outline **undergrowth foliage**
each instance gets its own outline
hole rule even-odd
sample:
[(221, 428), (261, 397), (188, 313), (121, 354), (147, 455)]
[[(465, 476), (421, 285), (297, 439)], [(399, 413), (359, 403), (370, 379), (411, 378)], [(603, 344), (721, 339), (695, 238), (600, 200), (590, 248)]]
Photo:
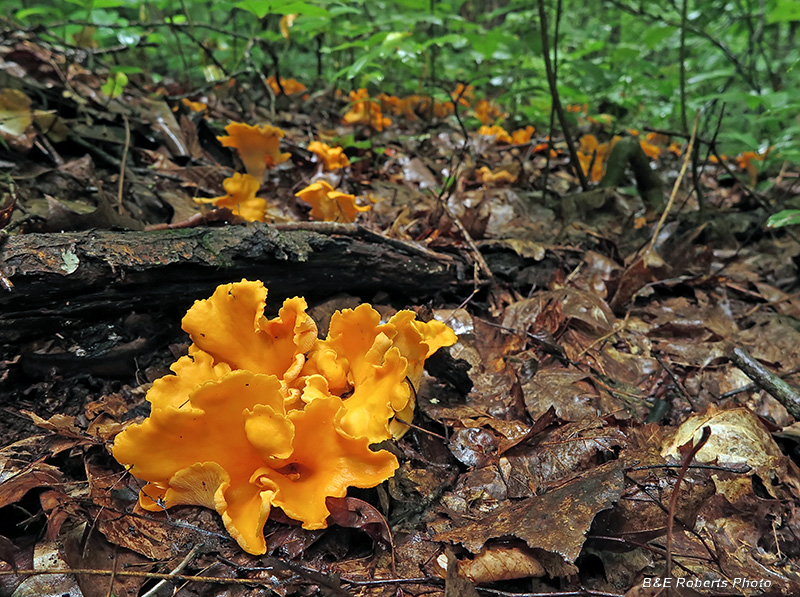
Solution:
[(114, 0), (9, 0), (5, 4), (8, 28), (45, 30), (52, 41), (91, 52), (93, 61), (110, 67), (109, 85), (120, 88), (140, 74), (197, 85), (245, 73), (289, 77), (344, 88), (368, 87), (401, 95), (424, 93), (446, 101), (455, 81), (469, 82), (496, 100), (517, 123), (548, 122), (551, 102), (542, 52), (549, 50), (558, 68), (559, 91), (564, 104), (590, 104), (592, 113), (608, 113), (621, 128), (645, 124), (686, 132), (696, 110), (705, 110), (698, 135), (710, 137), (719, 125), (720, 151), (732, 153), (773, 149), (764, 167), (800, 158), (798, 145), (800, 102), (792, 90), (798, 87), (796, 30), (800, 11), (791, 0), (764, 0), (757, 11), (748, 4), (721, 1), (641, 3), (617, 0), (563, 7), (560, 2), (539, 2), (547, 19), (551, 47), (543, 49), (539, 6), (525, 0), (478, 2), (471, 0), (332, 0), (304, 1), (236, 0), (223, 2)]

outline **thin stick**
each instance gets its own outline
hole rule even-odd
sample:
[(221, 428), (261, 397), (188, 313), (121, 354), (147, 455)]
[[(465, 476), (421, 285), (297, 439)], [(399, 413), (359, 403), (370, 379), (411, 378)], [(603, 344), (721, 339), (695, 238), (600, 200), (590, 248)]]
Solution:
[(117, 570), (118, 560), (118, 552), (119, 546), (115, 545), (113, 550), (112, 573), (109, 579), (109, 586), (107, 592), (107, 597), (113, 597), (113, 588), (115, 580)]
[(492, 272), (469, 232), (463, 224), (458, 216), (450, 209), (445, 200), (441, 200), (441, 204), (443, 208), (463, 236), (478, 266), (483, 272), (489, 282), (494, 286), (495, 284), (495, 279)]
[[(173, 577), (181, 572), (195, 557), (201, 548), (203, 544), (196, 544), (186, 556), (168, 575), (173, 576)], [(166, 579), (162, 579), (151, 589), (140, 597), (154, 597), (159, 591), (163, 587), (167, 584), (168, 580)]]
[(130, 125), (127, 116), (123, 114), (122, 115), (125, 127), (125, 141), (120, 166), (120, 171), (118, 189), (118, 211), (121, 215), (123, 212), (123, 200), (124, 182), (127, 157), (130, 145), (131, 136), (130, 129)]
[(695, 117), (692, 133), (683, 161), (679, 174), (676, 180), (666, 207), (656, 227), (652, 236), (648, 251), (652, 251), (661, 229), (674, 203), (677, 192), (684, 177), (692, 154), (698, 127), (700, 112), (699, 110)]
[[(114, 574), (118, 577), (130, 577), (150, 579), (181, 580), (192, 582), (203, 582), (217, 584), (248, 585), (271, 587), (275, 584), (273, 580), (261, 578), (238, 578), (189, 575), (119, 570)], [(7, 570), (0, 570), (0, 577), (16, 575), (23, 576), (64, 575), (84, 575), (107, 576), (112, 575), (112, 570), (74, 568), (54, 568), (38, 570), (33, 569)]]
[(740, 347), (734, 347), (728, 355), (731, 361), (761, 388), (767, 392), (782, 404), (793, 417), (800, 420), (800, 392), (764, 366)]
[(584, 191), (589, 191), (589, 184), (577, 155), (567, 119), (560, 101), (557, 86), (556, 76), (553, 65), (551, 64), (547, 21), (544, 0), (538, 0), (538, 7), (540, 22), (540, 30), (544, 62), (551, 94), (552, 106), (558, 117), (570, 157), (570, 161)]

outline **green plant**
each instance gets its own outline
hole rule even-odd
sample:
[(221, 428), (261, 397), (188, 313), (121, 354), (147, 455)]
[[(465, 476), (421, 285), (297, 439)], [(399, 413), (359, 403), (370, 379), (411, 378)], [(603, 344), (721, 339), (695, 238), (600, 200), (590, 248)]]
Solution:
[[(552, 99), (545, 79), (537, 10), (529, 0), (338, 0), (227, 0), (214, 3), (200, 0), (11, 0), (6, 2), (20, 27), (45, 26), (51, 41), (73, 45), (128, 46), (129, 52), (114, 52), (109, 68), (139, 67), (156, 80), (178, 75), (188, 85), (240, 76), (282, 75), (350, 90), (363, 86), (400, 95), (423, 93), (445, 99), (457, 81), (468, 82), (506, 108), (514, 122), (546, 124)], [(589, 104), (590, 114), (610, 113), (617, 128), (646, 125), (679, 131), (698, 109), (705, 110), (699, 133), (704, 138), (716, 137), (719, 152), (731, 154), (773, 146), (769, 162), (800, 161), (799, 98), (791, 91), (799, 86), (800, 45), (794, 39), (800, 12), (792, 0), (765, 0), (758, 5), (722, 0), (688, 4), (684, 19), (680, 2), (633, 3), (629, 0), (604, 0), (558, 13), (554, 2), (549, 8), (550, 33), (557, 56), (559, 92), (564, 103)], [(106, 58), (99, 52), (94, 59), (102, 65)]]
[(794, 210), (784, 210), (770, 216), (767, 222), (767, 227), (777, 228), (789, 225), (800, 224), (800, 210), (792, 209)]

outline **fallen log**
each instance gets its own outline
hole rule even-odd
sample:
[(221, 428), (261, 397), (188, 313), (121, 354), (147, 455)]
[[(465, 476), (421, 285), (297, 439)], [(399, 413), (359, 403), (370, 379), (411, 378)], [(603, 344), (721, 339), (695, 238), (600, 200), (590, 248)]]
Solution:
[(102, 322), (131, 311), (186, 310), (194, 300), (208, 296), (218, 284), (247, 279), (261, 279), (270, 290), (270, 305), (278, 306), (284, 297), (299, 295), (321, 299), (343, 292), (368, 299), (380, 291), (410, 304), (442, 294), (468, 294), (473, 284), (466, 261), (458, 256), (436, 253), (419, 245), (385, 237), (355, 225), (332, 224), (271, 226), (257, 223), (245, 226), (149, 231), (94, 231), (8, 236), (0, 248), (0, 270), (13, 287), (0, 291), (0, 339), (14, 341), (53, 332), (68, 322)]

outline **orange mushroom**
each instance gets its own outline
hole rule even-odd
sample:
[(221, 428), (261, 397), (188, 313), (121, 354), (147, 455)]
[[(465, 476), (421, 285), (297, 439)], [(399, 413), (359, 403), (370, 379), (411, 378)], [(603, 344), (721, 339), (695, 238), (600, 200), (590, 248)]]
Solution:
[(329, 396), (311, 402), (302, 410), (289, 411), (288, 416), (294, 427), (295, 439), (291, 456), (283, 459), (271, 459), (269, 467), (262, 471), (265, 486), (275, 486), (277, 490), (272, 503), (281, 508), (287, 516), (302, 522), (305, 529), (318, 529), (327, 527), (326, 519), (330, 513), (326, 504), (326, 497), (344, 497), (348, 487), (366, 488), (375, 486), (392, 476), (399, 465), (396, 457), (386, 450), (374, 452), (369, 448), (370, 441), (365, 437), (353, 437), (342, 430), (337, 421), (344, 411), (341, 397)]
[(232, 122), (224, 129), (229, 135), (216, 137), (224, 146), (237, 149), (248, 174), (261, 181), (267, 167), (273, 167), (285, 161), (290, 157), (290, 153), (280, 153), (279, 146), (280, 140), (285, 134), (282, 129), (268, 125), (253, 126), (242, 123)]
[(484, 126), (479, 127), (478, 133), (479, 135), (492, 136), (499, 142), (511, 144), (512, 142), (512, 138), (507, 131), (498, 125), (490, 126)]
[(449, 101), (442, 102), (440, 101), (435, 101), (433, 105), (433, 111), (434, 115), (438, 118), (446, 118), (454, 113), (454, 106), (453, 102)]
[(465, 85), (462, 83), (458, 83), (455, 90), (451, 94), (451, 98), (456, 101), (461, 105), (468, 107), (474, 98), (474, 87), (471, 85)]
[(263, 314), (266, 302), (267, 290), (262, 283), (243, 280), (239, 283), (220, 285), (209, 299), (196, 301), (182, 320), (182, 327), (191, 337), (194, 347), (212, 356), (215, 363), (225, 363), (233, 370), (244, 369), (257, 373), (275, 375), (285, 383), (291, 382), (299, 373), (305, 360), (304, 355), (313, 345), (317, 336), (317, 327), (312, 318), (306, 314), (306, 303), (303, 298), (297, 297), (285, 300), (276, 318), (268, 319)]
[(248, 221), (262, 221), (266, 220), (267, 203), (265, 199), (257, 197), (256, 194), (260, 187), (260, 183), (258, 179), (248, 174), (235, 173), (233, 177), (228, 178), (223, 181), (223, 187), (226, 191), (226, 195), (214, 198), (195, 198), (195, 202), (203, 204), (212, 203), (217, 207), (227, 207), (231, 209), (232, 213), (239, 216)]
[(382, 115), (381, 107), (378, 101), (370, 99), (367, 90), (363, 88), (356, 91), (350, 91), (351, 108), (342, 118), (342, 123), (350, 125), (361, 124), (370, 126), (376, 130), (381, 131), (386, 127), (391, 125), (392, 120)]
[(530, 142), (535, 130), (533, 126), (528, 125), (524, 129), (520, 129), (516, 130), (511, 133), (513, 143), (518, 145), (528, 143)]
[(312, 141), (308, 146), (308, 150), (317, 155), (324, 165), (325, 170), (334, 170), (345, 167), (350, 165), (349, 159), (344, 154), (344, 149), (341, 147), (331, 147), (319, 141)]
[(281, 77), (279, 87), (276, 77), (273, 75), (266, 79), (266, 82), (270, 87), (276, 96), (281, 94), (281, 87), (283, 87), (283, 91), (287, 95), (291, 95), (307, 91), (307, 87), (292, 77), (288, 79)]
[(476, 171), (476, 177), (479, 181), (487, 184), (506, 183), (512, 183), (516, 181), (517, 177), (507, 170), (501, 169), (492, 171), (488, 167), (484, 166)]
[[(309, 354), (303, 371), (304, 375), (322, 375), (331, 381), (331, 391), (341, 394), (352, 392), (344, 401), (345, 413), (341, 419), (342, 428), (352, 436), (365, 435), (374, 443), (393, 437), (400, 437), (408, 429), (404, 422), (391, 420), (400, 412), (404, 413), (403, 421), (409, 421), (414, 409), (414, 393), (407, 384), (406, 379), (416, 388), (421, 378), (424, 361), (441, 347), (453, 345), (457, 338), (449, 327), (439, 321), (419, 322), (412, 311), (400, 311), (384, 324), (380, 324), (380, 314), (367, 303), (353, 310), (347, 309), (333, 314), (327, 339), (318, 341)], [(307, 400), (309, 396), (305, 392), (302, 399)]]
[(329, 513), (325, 501), (327, 497), (344, 497), (348, 487), (372, 487), (391, 477), (398, 466), (397, 458), (387, 451), (371, 451), (367, 437), (354, 438), (343, 432), (335, 421), (342, 411), (342, 399), (332, 396), (315, 401), (303, 410), (285, 411), (281, 384), (275, 376), (235, 370), (217, 381), (200, 385), (192, 393), (187, 403), (155, 412), (141, 424), (131, 425), (116, 438), (113, 453), (118, 462), (129, 465), (130, 472), (149, 483), (140, 492), (140, 504), (145, 510), (156, 511), (178, 505), (199, 505), (215, 509), (221, 516), (226, 529), (246, 552), (262, 555), (266, 550), (263, 528), (272, 507), (277, 506), (308, 529), (325, 528)]
[(332, 186), (323, 179), (310, 185), (295, 194), (313, 207), (309, 214), (312, 219), (325, 221), (350, 223), (354, 222), (358, 214), (369, 210), (371, 206), (360, 206), (356, 204), (354, 195), (342, 193), (334, 190)]
[[(187, 403), (153, 412), (143, 423), (131, 425), (115, 438), (113, 456), (122, 464), (129, 465), (129, 472), (149, 483), (141, 490), (139, 503), (146, 510), (157, 511), (174, 506), (192, 504), (213, 508), (222, 516), (226, 529), (245, 551), (255, 554), (264, 553), (266, 549), (263, 531), (277, 488), (253, 475), (262, 468), (270, 457), (285, 457), (292, 453), (293, 424), (285, 415), (283, 397), (277, 377), (235, 370), (217, 381), (199, 385), (191, 394)], [(252, 442), (250, 436), (269, 439), (281, 439), (284, 443), (267, 446)]]
[(264, 315), (267, 291), (260, 282), (245, 281), (219, 286), (209, 299), (194, 302), (181, 323), (193, 341), (188, 354), (172, 365), (173, 374), (156, 381), (147, 395), (152, 414), (142, 422), (130, 425), (114, 441), (113, 456), (133, 474), (147, 482), (138, 498), (142, 509), (157, 511), (177, 505), (198, 505), (216, 509), (230, 535), (250, 554), (264, 554), (267, 548), (262, 530), (272, 508), (277, 506), (308, 529), (325, 528), (329, 514), (326, 497), (343, 497), (349, 487), (371, 488), (392, 476), (398, 465), (397, 458), (387, 451), (372, 451), (370, 444), (404, 433), (405, 425), (391, 418), (413, 416), (413, 396), (407, 383), (418, 384), (424, 360), (439, 348), (456, 342), (455, 334), (441, 322), (419, 322), (412, 311), (401, 311), (381, 325), (379, 313), (367, 305), (334, 314), (327, 340), (318, 340), (316, 324), (305, 312), (307, 303), (301, 298), (286, 299), (277, 317), (268, 320)]
[(487, 125), (491, 122), (495, 121), (502, 117), (507, 116), (496, 106), (484, 99), (482, 99), (475, 105), (474, 110), (475, 116), (483, 125)]

